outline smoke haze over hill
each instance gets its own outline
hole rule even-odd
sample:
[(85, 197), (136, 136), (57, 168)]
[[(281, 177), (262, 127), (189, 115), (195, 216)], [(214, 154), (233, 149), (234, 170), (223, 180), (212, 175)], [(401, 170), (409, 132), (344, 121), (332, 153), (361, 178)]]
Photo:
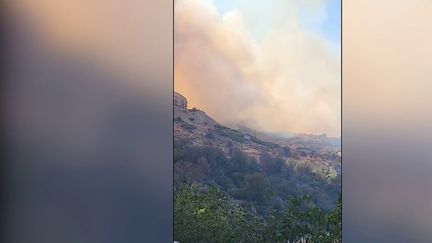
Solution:
[(340, 136), (340, 54), (332, 50), (333, 44), (321, 35), (303, 26), (300, 17), (305, 14), (314, 15), (312, 21), (318, 26), (326, 20), (326, 1), (311, 1), (307, 3), (296, 1), (275, 1), (259, 11), (240, 3), (239, 9), (221, 12), (215, 2), (194, 0), (177, 0), (175, 4), (175, 89), (188, 97), (191, 105), (202, 108), (215, 118), (223, 123), (237, 123), (268, 132), (299, 132), (320, 134), (325, 133), (334, 136)]

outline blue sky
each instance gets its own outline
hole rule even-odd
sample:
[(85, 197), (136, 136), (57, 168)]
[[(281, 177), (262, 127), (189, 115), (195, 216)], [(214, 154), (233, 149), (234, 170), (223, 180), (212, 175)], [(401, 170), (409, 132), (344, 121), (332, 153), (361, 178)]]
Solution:
[(308, 16), (304, 14), (300, 14), (300, 21), (303, 26), (308, 29), (317, 33), (318, 33), (335, 46), (340, 53), (341, 41), (341, 0), (327, 0), (325, 5), (326, 19), (322, 23), (314, 22), (312, 16)]
[[(297, 16), (301, 26), (308, 30), (318, 34), (332, 44), (332, 51), (340, 52), (341, 40), (341, 0), (326, 0), (324, 8), (326, 18), (322, 20), (313, 15), (310, 11), (301, 11), (305, 9), (300, 9), (299, 17)], [(220, 13), (224, 14), (225, 13), (232, 10), (237, 10), (245, 5), (254, 5), (253, 7), (249, 6), (250, 9), (256, 9), (256, 11), (261, 11), (265, 14), (271, 14), (271, 1), (259, 1), (251, 4), (251, 1), (237, 0), (214, 0), (212, 1), (218, 9)], [(260, 20), (261, 24), (252, 30), (252, 36), (260, 36), (265, 30), (265, 17)]]

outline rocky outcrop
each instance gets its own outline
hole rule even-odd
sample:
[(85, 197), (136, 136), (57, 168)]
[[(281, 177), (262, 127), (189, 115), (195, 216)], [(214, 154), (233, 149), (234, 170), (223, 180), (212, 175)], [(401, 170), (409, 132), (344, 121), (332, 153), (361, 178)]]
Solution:
[(174, 92), (174, 106), (182, 109), (187, 109), (187, 103), (188, 103), (186, 98), (182, 95), (176, 92)]

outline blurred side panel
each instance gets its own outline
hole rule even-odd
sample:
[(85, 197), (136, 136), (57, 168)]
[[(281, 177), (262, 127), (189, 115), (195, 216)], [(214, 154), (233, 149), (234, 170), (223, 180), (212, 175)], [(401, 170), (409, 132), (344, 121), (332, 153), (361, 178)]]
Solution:
[(432, 112), (432, 82), (432, 0), (398, 0), (386, 1), (356, 0), (343, 2), (343, 170), (343, 242), (432, 242)]
[(5, 181), (6, 189), (4, 221), (6, 242), (16, 243), (85, 242), (93, 243), (144, 242), (172, 242), (172, 138), (173, 2), (165, 0), (116, 0), (112, 1), (100, 0), (7, 0), (6, 5), (6, 77), (1, 97), (2, 101), (6, 146)]

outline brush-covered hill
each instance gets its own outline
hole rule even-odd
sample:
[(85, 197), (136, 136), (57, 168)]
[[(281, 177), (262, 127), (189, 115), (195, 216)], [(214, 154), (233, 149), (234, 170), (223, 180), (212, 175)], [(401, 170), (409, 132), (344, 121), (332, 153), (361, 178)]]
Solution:
[(175, 186), (179, 187), (185, 183), (196, 183), (215, 186), (228, 193), (234, 203), (242, 205), (251, 210), (263, 214), (275, 208), (283, 207), (284, 202), (293, 196), (310, 195), (325, 209), (332, 209), (340, 191), (340, 148), (332, 143), (335, 139), (324, 136), (300, 135), (289, 137), (284, 137), (257, 131), (246, 127), (222, 125), (212, 118), (205, 112), (196, 108), (188, 109), (186, 98), (179, 94), (175, 94), (174, 119), (174, 172)]

